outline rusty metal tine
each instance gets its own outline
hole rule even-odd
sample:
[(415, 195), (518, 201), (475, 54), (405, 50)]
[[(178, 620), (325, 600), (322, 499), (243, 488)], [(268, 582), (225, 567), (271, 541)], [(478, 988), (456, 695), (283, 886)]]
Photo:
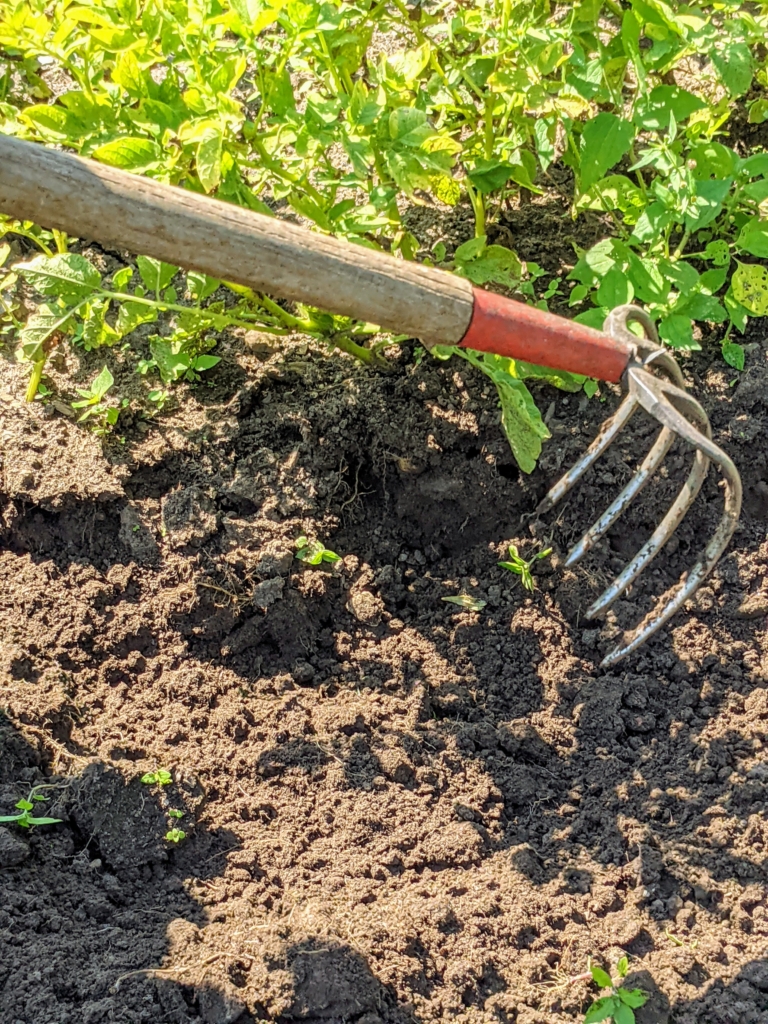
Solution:
[(605, 423), (592, 443), (581, 458), (572, 466), (568, 472), (553, 485), (537, 507), (534, 514), (541, 515), (557, 504), (607, 448), (626, 424), (638, 407), (638, 400), (634, 395), (628, 394), (612, 417)]
[(612, 604), (637, 577), (661, 550), (684, 517), (688, 509), (696, 498), (706, 476), (709, 460), (699, 452), (697, 452), (693, 467), (684, 485), (670, 509), (650, 538), (614, 581), (588, 609), (585, 618), (591, 619), (606, 611)]
[(619, 495), (573, 548), (566, 559), (565, 565), (569, 567), (578, 563), (593, 547), (647, 484), (671, 447), (675, 437), (674, 433), (664, 427), (641, 465)]

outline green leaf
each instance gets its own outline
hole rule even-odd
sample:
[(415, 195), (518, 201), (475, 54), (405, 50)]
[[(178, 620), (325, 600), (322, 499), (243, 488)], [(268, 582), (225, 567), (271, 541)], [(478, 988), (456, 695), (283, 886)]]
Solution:
[(669, 282), (665, 280), (652, 260), (647, 259), (643, 260), (632, 250), (618, 242), (615, 247), (618, 254), (623, 254), (628, 263), (627, 274), (634, 287), (636, 296), (644, 303), (664, 303), (669, 293), (670, 287)]
[(627, 956), (623, 956), (618, 960), (617, 965), (617, 972), (620, 978), (624, 979), (627, 975), (629, 967), (629, 964)]
[(281, 72), (265, 72), (265, 78), (266, 86), (264, 100), (265, 107), (279, 117), (283, 117), (291, 111), (295, 110), (295, 100), (290, 75), (287, 69), (283, 68)]
[(123, 292), (131, 280), (133, 273), (133, 268), (129, 266), (126, 266), (117, 271), (112, 278), (111, 286), (112, 290), (119, 292)]
[(768, 175), (768, 153), (764, 152), (759, 152), (744, 160), (741, 165), (742, 170), (746, 172), (751, 177)]
[(763, 178), (749, 184), (742, 188), (742, 193), (750, 199), (759, 204), (768, 199), (768, 180)]
[(717, 239), (708, 243), (704, 251), (704, 258), (712, 262), (718, 267), (723, 267), (728, 265), (730, 261), (730, 249), (727, 242), (721, 239)]
[(148, 291), (159, 293), (168, 286), (178, 271), (179, 267), (145, 256), (138, 256), (136, 262), (142, 280)]
[(609, 974), (605, 970), (595, 965), (590, 966), (590, 971), (593, 981), (601, 988), (612, 988), (612, 982)]
[(92, 382), (90, 386), (91, 393), (101, 400), (114, 383), (114, 379), (112, 374), (106, 365)]
[(672, 314), (661, 321), (658, 328), (660, 337), (671, 346), (677, 348), (695, 349), (699, 347), (693, 338), (691, 319), (687, 316), (676, 314)]
[(154, 142), (145, 138), (137, 137), (122, 137), (102, 145), (93, 150), (90, 156), (101, 162), (127, 171), (140, 172), (156, 168), (161, 164), (163, 156), (161, 148)]
[(162, 380), (167, 383), (177, 380), (184, 376), (190, 368), (191, 360), (188, 355), (179, 351), (174, 343), (168, 342), (155, 338), (150, 341), (150, 350), (155, 361)]
[(510, 289), (518, 288), (523, 272), (522, 263), (514, 252), (500, 245), (492, 245), (484, 248), (480, 256), (467, 263), (457, 260), (459, 272), (477, 285), (492, 283), (500, 284)]
[(20, 347), (16, 355), (24, 361), (37, 362), (45, 359), (45, 353), (44, 344), (54, 331), (64, 326), (68, 317), (59, 311), (54, 311), (46, 304), (41, 304), (38, 308), (38, 312), (30, 316), (19, 334)]
[(193, 363), (193, 367), (195, 371), (201, 371), (209, 369), (217, 365), (221, 361), (221, 357), (206, 355), (201, 355), (196, 357)]
[(46, 817), (38, 817), (36, 816), (29, 819), (29, 825), (36, 826), (49, 825), (61, 823), (61, 819), (57, 819)]
[(662, 202), (652, 202), (644, 209), (637, 220), (631, 237), (632, 241), (637, 241), (643, 244), (651, 243), (660, 238), (667, 227), (673, 220), (674, 216), (672, 211), (667, 208)]
[(661, 259), (658, 264), (659, 271), (669, 280), (673, 282), (682, 295), (687, 295), (697, 288), (699, 281), (699, 274), (692, 265), (683, 260), (673, 260)]
[(640, 211), (645, 205), (646, 201), (641, 190), (626, 175), (612, 174), (603, 178), (579, 197), (575, 204), (576, 210), (619, 210), (623, 213)]
[(74, 113), (57, 104), (28, 105), (21, 114), (22, 119), (33, 126), (44, 140), (50, 142), (65, 142), (71, 144), (79, 141), (83, 136), (86, 130), (85, 126)]
[(760, 124), (765, 122), (768, 118), (768, 100), (762, 98), (751, 101), (748, 107), (748, 123), (753, 124)]
[(24, 276), (28, 283), (41, 294), (47, 296), (58, 296), (71, 305), (101, 286), (101, 276), (96, 268), (84, 256), (73, 253), (66, 253), (48, 257), (43, 255), (36, 257), (28, 263), (20, 264), (15, 267), (16, 271)]
[(735, 299), (750, 313), (755, 316), (765, 316), (768, 312), (768, 269), (762, 265), (738, 263), (737, 268), (732, 277), (732, 289)]
[(511, 163), (494, 160), (489, 161), (483, 160), (477, 162), (474, 168), (468, 170), (467, 175), (475, 188), (482, 194), (487, 194), (502, 188), (512, 176), (513, 170)]
[(757, 218), (752, 218), (742, 228), (737, 241), (739, 248), (755, 256), (762, 257), (768, 257), (768, 221)]
[(727, 319), (727, 312), (719, 301), (713, 296), (703, 293), (696, 293), (681, 303), (676, 304), (674, 308), (675, 313), (682, 314), (694, 320), (721, 323)]
[(199, 303), (210, 297), (219, 287), (220, 281), (205, 274), (195, 271), (189, 271), (186, 277), (188, 291), (193, 300)]
[(709, 294), (715, 294), (721, 289), (725, 282), (728, 272), (728, 266), (712, 268), (700, 275), (699, 284), (701, 290)]
[(597, 291), (597, 299), (600, 306), (612, 309), (618, 306), (631, 303), (634, 296), (634, 288), (624, 272), (614, 265), (604, 277)]
[(607, 316), (610, 311), (603, 307), (597, 307), (584, 311), (573, 318), (575, 322), (580, 323), (598, 330), (602, 330)]
[(627, 1005), (620, 1001), (615, 1008), (613, 1014), (613, 1018), (614, 1024), (635, 1024), (635, 1016), (633, 1010)]
[(102, 345), (112, 345), (120, 339), (120, 335), (106, 320), (106, 316), (110, 303), (108, 299), (89, 303), (83, 316), (83, 345), (87, 352)]
[(402, 140), (418, 130), (427, 127), (425, 111), (412, 107), (398, 107), (390, 113), (388, 124), (390, 137), (393, 140)]
[(640, 128), (659, 130), (668, 128), (671, 113), (679, 124), (696, 111), (705, 108), (705, 102), (698, 97), (679, 86), (659, 85), (648, 94), (640, 98), (634, 114), (635, 124)]
[(479, 256), (486, 246), (486, 235), (473, 238), (461, 244), (455, 251), (455, 258), (457, 262), (464, 263), (468, 262)]
[(730, 320), (741, 333), (745, 331), (750, 312), (734, 297), (732, 285), (727, 291), (723, 299), (724, 305), (728, 312)]
[(531, 379), (543, 380), (555, 387), (570, 393), (579, 392), (585, 380), (583, 376), (536, 365), (520, 360), (511, 359), (509, 371), (512, 376), (520, 380)]
[[(622, 987), (618, 989), (617, 993), (622, 1002), (627, 1006), (634, 1008), (638, 1008), (644, 1005), (648, 1001), (648, 996), (642, 990), (638, 989), (628, 990)], [(621, 977), (626, 976), (626, 972)]]
[(734, 150), (714, 140), (710, 140), (693, 146), (689, 152), (689, 159), (693, 165), (694, 176), (698, 181), (710, 178), (719, 179), (731, 178), (738, 170), (740, 161)]
[(732, 178), (724, 180), (696, 180), (696, 192), (690, 212), (686, 213), (684, 220), (685, 226), (690, 231), (700, 230), (715, 219), (721, 211), (723, 202), (732, 185)]
[(731, 43), (721, 50), (712, 52), (711, 57), (712, 61), (731, 97), (736, 97), (741, 95), (749, 89), (754, 71), (754, 61), (749, 47), (744, 43)]
[(15, 807), (21, 810), (28, 811), (33, 810), (34, 804), (25, 799), (20, 799), (15, 805)]
[(630, 122), (610, 113), (602, 112), (585, 124), (582, 134), (580, 169), (580, 192), (585, 192), (594, 184), (627, 153), (634, 137), (634, 127)]
[(223, 135), (220, 127), (209, 127), (205, 132), (203, 138), (199, 141), (196, 152), (196, 169), (199, 180), (206, 192), (210, 192), (218, 186), (221, 180), (222, 168), (222, 155)]
[(522, 472), (527, 473), (533, 472), (542, 448), (541, 440), (551, 436), (529, 391), (523, 382), (507, 376), (505, 380), (499, 375), (494, 375), (494, 381), (498, 390), (501, 408), (501, 422), (512, 452)]
[(126, 336), (141, 324), (154, 322), (157, 317), (157, 310), (149, 306), (139, 303), (127, 301), (121, 304), (116, 321), (116, 328), (121, 337)]
[(599, 1024), (599, 1022), (605, 1021), (612, 1017), (617, 1007), (620, 1003), (617, 997), (611, 996), (600, 998), (593, 1003), (587, 1011), (584, 1020), (584, 1024)]
[(729, 340), (722, 343), (722, 354), (726, 363), (731, 366), (740, 371), (744, 370), (745, 362), (745, 353), (744, 348), (739, 344)]

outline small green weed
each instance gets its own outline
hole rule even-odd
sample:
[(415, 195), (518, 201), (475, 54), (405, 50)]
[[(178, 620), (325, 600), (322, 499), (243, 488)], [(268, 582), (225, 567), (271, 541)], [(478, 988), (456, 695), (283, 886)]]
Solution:
[(77, 422), (93, 419), (94, 431), (98, 434), (105, 434), (116, 424), (121, 410), (127, 406), (129, 400), (123, 399), (119, 406), (108, 405), (104, 400), (107, 393), (112, 387), (114, 383), (114, 377), (106, 365), (93, 381), (88, 389), (77, 389), (82, 398), (71, 403), (73, 409), (84, 409)]
[(178, 844), (186, 838), (186, 833), (182, 830), (178, 828), (172, 828), (167, 831), (164, 837), (166, 841)]
[(532, 574), (532, 568), (536, 562), (549, 556), (553, 548), (548, 548), (536, 554), (531, 558), (526, 560), (520, 556), (516, 545), (510, 543), (509, 548), (510, 561), (500, 561), (498, 565), (520, 576), (522, 585), (527, 590), (531, 592), (535, 589), (535, 583)]
[(595, 1000), (586, 1012), (584, 1024), (596, 1024), (610, 1020), (617, 1024), (635, 1024), (634, 1009), (641, 1007), (647, 1002), (647, 995), (639, 989), (628, 990), (621, 986), (620, 982), (628, 973), (628, 957), (621, 957), (616, 966), (619, 982), (615, 984), (608, 973), (600, 967), (590, 965), (589, 970), (593, 980), (602, 990), (609, 989), (610, 993)]
[(311, 541), (305, 536), (301, 536), (295, 542), (297, 547), (296, 558), (307, 563), (314, 566), (319, 565), (323, 562), (335, 563), (341, 560), (341, 556), (327, 548), (318, 540)]
[(38, 793), (33, 789), (27, 798), (19, 800), (15, 805), (20, 813), (13, 815), (0, 816), (0, 822), (16, 824), (20, 827), (25, 828), (61, 823), (61, 819), (46, 817), (39, 817), (32, 814), (36, 803), (46, 801), (46, 797)]
[(146, 773), (141, 777), (141, 783), (148, 785), (157, 784), (163, 786), (168, 785), (173, 781), (171, 772), (164, 769), (159, 769), (155, 771)]

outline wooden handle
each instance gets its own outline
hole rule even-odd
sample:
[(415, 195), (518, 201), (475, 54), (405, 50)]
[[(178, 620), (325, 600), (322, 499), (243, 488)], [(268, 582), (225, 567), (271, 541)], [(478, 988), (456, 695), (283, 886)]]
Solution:
[(473, 313), (473, 294), (470, 282), (445, 272), (393, 257), (204, 196), (0, 134), (0, 210), (10, 216), (64, 231), (71, 235), (145, 255), (287, 299), (304, 302), (327, 311), (379, 324), (381, 328), (418, 337), (427, 344), (457, 344), (465, 333)]
[(157, 259), (336, 313), (375, 323), (385, 329), (418, 337), (426, 344), (456, 344), (612, 381), (619, 380), (631, 355), (629, 347), (607, 335), (473, 286), (461, 277), (304, 229), (242, 208), (8, 136), (0, 135), (0, 211), (12, 216)]

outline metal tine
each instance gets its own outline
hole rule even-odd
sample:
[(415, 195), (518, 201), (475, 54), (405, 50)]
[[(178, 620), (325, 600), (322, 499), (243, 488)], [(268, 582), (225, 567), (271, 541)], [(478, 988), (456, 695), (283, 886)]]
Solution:
[(638, 408), (638, 400), (634, 395), (628, 394), (612, 417), (604, 425), (588, 449), (566, 474), (555, 483), (536, 508), (534, 515), (543, 514), (557, 504), (608, 447)]
[(680, 523), (701, 489), (710, 461), (698, 451), (693, 467), (684, 485), (673, 504), (650, 538), (614, 581), (589, 608), (584, 616), (589, 620), (606, 611), (646, 567), (664, 546)]
[(610, 527), (621, 515), (633, 500), (644, 488), (650, 480), (672, 445), (675, 437), (674, 433), (664, 427), (645, 459), (632, 478), (613, 502), (573, 548), (566, 559), (565, 565), (569, 567), (581, 560), (595, 545)]
[(682, 577), (678, 584), (662, 596), (656, 606), (635, 629), (625, 633), (617, 646), (602, 662), (602, 667), (610, 667), (635, 650), (668, 621), (683, 605), (707, 577), (727, 546), (737, 526), (741, 507), (742, 489), (739, 474), (730, 458), (710, 441), (706, 455), (719, 465), (725, 480), (725, 502), (724, 513), (712, 538), (699, 559), (688, 573)]
[[(716, 531), (693, 568), (669, 591), (658, 601), (656, 606), (635, 629), (624, 634), (619, 644), (601, 663), (605, 667), (613, 665), (638, 647), (669, 620), (702, 583), (722, 554), (736, 528), (741, 507), (742, 491), (740, 477), (732, 461), (711, 439), (711, 429), (706, 414), (698, 402), (679, 388), (637, 368), (629, 370), (630, 393), (636, 395), (638, 402), (665, 427), (686, 440), (696, 448), (696, 460), (687, 481), (667, 515), (643, 549), (609, 590), (617, 589), (623, 576), (628, 575), (632, 564), (638, 563), (632, 579), (642, 570), (668, 539), (697, 495), (711, 461), (720, 467), (725, 481), (724, 511)], [(681, 413), (676, 405), (681, 405), (691, 417), (701, 424), (701, 431)], [(652, 548), (648, 557), (639, 564), (645, 551)], [(587, 614), (596, 614), (594, 604)]]
[[(686, 481), (671, 507), (652, 535), (617, 578), (589, 608), (585, 617), (592, 618), (607, 610), (659, 552), (680, 523), (699, 492), (707, 472), (710, 460), (701, 445), (711, 445), (711, 429), (706, 413), (697, 401), (674, 384), (660, 379), (640, 368), (634, 367), (628, 371), (629, 393), (636, 397), (638, 403), (666, 429), (687, 441), (697, 449), (693, 466)], [(672, 402), (676, 402), (701, 425), (701, 431), (685, 417)]]

